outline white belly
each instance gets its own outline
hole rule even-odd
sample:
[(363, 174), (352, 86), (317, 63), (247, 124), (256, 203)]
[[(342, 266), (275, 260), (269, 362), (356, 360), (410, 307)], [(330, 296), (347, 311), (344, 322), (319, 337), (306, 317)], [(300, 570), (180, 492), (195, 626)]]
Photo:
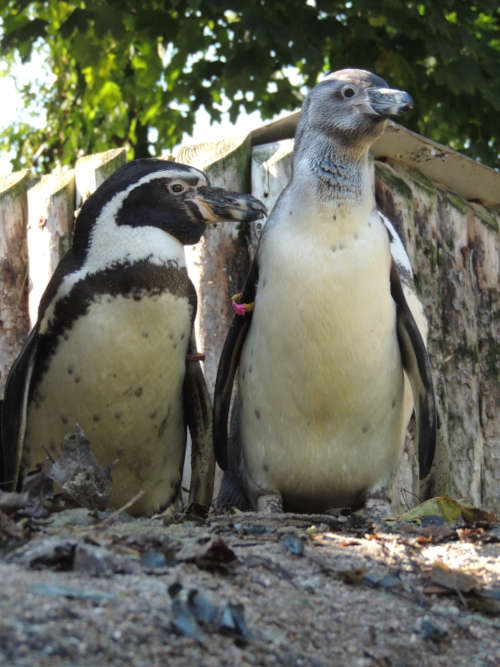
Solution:
[(67, 340), (60, 340), (57, 350), (30, 403), (25, 444), (25, 463), (30, 468), (50, 454), (57, 457), (64, 434), (73, 431), (75, 422), (80, 424), (91, 444), (92, 451), (103, 467), (119, 460), (112, 474), (113, 481), (110, 505), (116, 507), (123, 505), (142, 489), (146, 494), (133, 508), (134, 513), (152, 513), (169, 503), (178, 491), (185, 450), (185, 430), (182, 397), (186, 353), (191, 329), (191, 307), (187, 300), (164, 292), (154, 298), (135, 300), (131, 298), (101, 296), (91, 304), (86, 315), (75, 322)]
[(371, 224), (338, 242), (329, 243), (328, 235), (320, 240), (304, 234), (290, 234), (287, 239), (280, 229), (279, 244), (273, 229), (262, 247), (258, 294), (251, 329), (245, 344), (240, 365), (240, 393), (242, 400), (242, 435), (244, 463), (251, 483), (262, 489), (279, 491), (290, 508), (317, 510), (347, 504), (389, 476), (403, 442), (405, 426), (402, 413), (403, 374), (395, 327), (395, 309), (389, 286), (390, 256), (387, 234), (380, 225)]

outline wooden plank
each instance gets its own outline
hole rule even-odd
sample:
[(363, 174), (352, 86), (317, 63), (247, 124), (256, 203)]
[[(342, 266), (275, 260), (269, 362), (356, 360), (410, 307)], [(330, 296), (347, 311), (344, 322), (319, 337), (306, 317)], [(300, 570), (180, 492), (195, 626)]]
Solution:
[(31, 323), (35, 323), (37, 318), (39, 301), (59, 261), (70, 246), (74, 212), (74, 203), (75, 183), (74, 172), (69, 170), (43, 176), (37, 184), (28, 191), (28, 226), (27, 235), (29, 266), (30, 292), (29, 297), (29, 312)]
[[(205, 355), (204, 370), (210, 392), (213, 392), (219, 357), (232, 314), (230, 296), (240, 290), (249, 266), (249, 252), (248, 241), (250, 230), (248, 224), (220, 223), (209, 227), (199, 243), (185, 248), (188, 271), (198, 293), (198, 311), (195, 329), (197, 343)], [(220, 142), (181, 147), (174, 156), (177, 162), (188, 164), (205, 171), (212, 185), (239, 192), (250, 192), (250, 142), (245, 138), (231, 137)]]
[[(373, 145), (372, 152), (375, 158), (391, 158), (410, 167), (417, 169), (429, 179), (440, 184), (466, 200), (478, 200), (489, 206), (500, 206), (500, 173), (449, 148), (422, 136), (390, 120), (384, 133)], [(294, 137), (300, 112), (298, 111), (254, 130), (249, 134), (252, 145), (256, 146)]]
[[(198, 347), (205, 355), (204, 374), (212, 397), (220, 354), (232, 316), (230, 296), (240, 290), (249, 267), (249, 225), (223, 224), (210, 226), (199, 243), (185, 248), (186, 261), (190, 278), (195, 286), (198, 296), (198, 309), (195, 325), (195, 336)], [(191, 165), (205, 172), (213, 185), (241, 192), (250, 192), (250, 143), (246, 138), (232, 137), (220, 142), (181, 147), (173, 157), (178, 162)], [(190, 441), (188, 440), (186, 459), (183, 475), (183, 487), (189, 487), (190, 473)], [(217, 468), (213, 494), (217, 495), (221, 480), (221, 470)]]
[(252, 147), (251, 166), (252, 194), (262, 201), (270, 211), (284, 188), (290, 180), (292, 173), (292, 156), (294, 143), (292, 138), (280, 141)]
[(0, 179), (0, 272), (1, 276), (0, 287), (0, 397), (2, 397), (9, 369), (20, 350), (29, 330), (28, 307), (27, 309), (28, 261), (26, 236), (27, 218), (27, 189), (32, 180), (27, 169)]
[(100, 153), (81, 157), (77, 161), (75, 167), (76, 191), (76, 201), (75, 208), (79, 209), (85, 200), (119, 167), (126, 162), (126, 148), (117, 148)]
[(466, 200), (478, 200), (489, 206), (495, 206), (500, 205), (500, 173), (449, 148), (415, 133), (408, 129), (391, 121), (383, 134), (374, 145), (372, 151), (375, 158), (388, 157), (420, 171), (425, 177), (442, 186)]

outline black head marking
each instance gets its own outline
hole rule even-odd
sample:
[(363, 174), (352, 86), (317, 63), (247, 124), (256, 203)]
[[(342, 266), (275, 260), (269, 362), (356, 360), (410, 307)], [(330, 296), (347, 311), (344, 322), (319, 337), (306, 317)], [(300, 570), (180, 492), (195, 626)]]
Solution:
[[(172, 181), (179, 180), (198, 181), (202, 184), (206, 184), (207, 180), (203, 173), (189, 166), (165, 160), (150, 158), (152, 159), (140, 159), (125, 164), (104, 181), (83, 205), (76, 222), (73, 244), (73, 252), (85, 255), (89, 245), (89, 239), (91, 231), (103, 208), (118, 195), (143, 179), (151, 173), (172, 171)], [(165, 179), (159, 178), (139, 186), (131, 191), (131, 196), (137, 190), (141, 190), (142, 194), (147, 194), (147, 190), (141, 189), (145, 186), (160, 182)], [(140, 200), (140, 196), (135, 196), (132, 201), (137, 205)], [(134, 226), (146, 223), (137, 221)], [(155, 194), (154, 190), (148, 194)]]
[(139, 227), (156, 227), (174, 237), (183, 244), (192, 244), (198, 242), (205, 229), (207, 222), (234, 220), (250, 221), (262, 217), (266, 212), (265, 206), (254, 197), (211, 187), (205, 175), (195, 168), (162, 160), (139, 160), (123, 166), (96, 191), (83, 206), (75, 225), (73, 252), (84, 258), (93, 241), (94, 231), (100, 225)]
[(198, 242), (204, 232), (206, 225), (205, 221), (199, 216), (197, 207), (191, 203), (187, 197), (191, 191), (199, 185), (200, 179), (195, 175), (187, 174), (186, 178), (178, 177), (155, 179), (143, 184), (132, 190), (125, 200), (118, 213), (116, 221), (118, 225), (126, 225), (134, 227), (147, 225), (158, 227), (174, 236), (182, 243), (186, 245)]

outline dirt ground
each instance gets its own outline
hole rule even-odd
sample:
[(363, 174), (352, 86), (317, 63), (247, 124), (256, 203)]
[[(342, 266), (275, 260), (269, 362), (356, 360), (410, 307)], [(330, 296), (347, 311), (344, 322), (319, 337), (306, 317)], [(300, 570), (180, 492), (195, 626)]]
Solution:
[(99, 514), (85, 509), (66, 510), (41, 519), (21, 518), (22, 512), (5, 510), (0, 516), (0, 575), (3, 586), (0, 601), (0, 665), (38, 665), (327, 665), (416, 667), (448, 665), (486, 666), (500, 665), (500, 524), (451, 527), (437, 520), (426, 521), (427, 525), (385, 522), (389, 509), (377, 503), (353, 515), (258, 515), (254, 513), (212, 516), (203, 522), (184, 521), (166, 526), (160, 521)]

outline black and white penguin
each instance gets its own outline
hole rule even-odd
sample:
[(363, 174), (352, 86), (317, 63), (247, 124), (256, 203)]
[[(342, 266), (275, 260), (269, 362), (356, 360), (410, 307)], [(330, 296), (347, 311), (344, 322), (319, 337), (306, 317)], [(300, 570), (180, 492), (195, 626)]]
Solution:
[[(426, 347), (414, 319), (424, 322), (422, 308), (411, 289), (412, 275), (408, 257), (392, 225), (377, 211), (374, 193), (374, 167), (368, 149), (383, 131), (387, 119), (410, 109), (413, 100), (406, 92), (390, 89), (384, 80), (368, 71), (351, 69), (335, 72), (315, 86), (305, 100), (296, 133), (292, 177), (270, 214), (242, 298), (241, 315), (236, 315), (227, 337), (219, 367), (214, 400), (214, 435), (216, 458), (225, 472), (218, 505), (314, 512), (336, 507), (359, 507), (369, 491), (387, 481), (397, 461), (414, 403), (417, 421), (420, 476), (427, 476), (434, 456), (436, 420), (431, 373)], [(232, 384), (239, 365), (238, 395), (235, 401), (229, 445), (226, 432)]]
[(212, 492), (214, 459), (211, 432), (211, 407), (203, 375), (195, 354), (192, 332), (197, 303), (195, 290), (187, 275), (183, 245), (197, 243), (209, 222), (226, 220), (249, 221), (263, 216), (266, 208), (255, 198), (211, 187), (205, 175), (193, 167), (157, 159), (143, 159), (127, 163), (110, 176), (84, 204), (76, 221), (72, 247), (60, 262), (42, 297), (37, 322), (8, 376), (2, 412), (3, 489), (19, 489), (23, 475), (50, 455), (56, 457), (65, 434), (80, 424), (91, 444), (92, 452), (103, 467), (119, 461), (114, 468), (110, 507), (120, 507), (142, 490), (144, 494), (129, 511), (135, 514), (153, 514), (169, 507), (178, 497), (186, 443), (186, 426), (191, 430), (194, 456), (191, 502), (209, 506)]

